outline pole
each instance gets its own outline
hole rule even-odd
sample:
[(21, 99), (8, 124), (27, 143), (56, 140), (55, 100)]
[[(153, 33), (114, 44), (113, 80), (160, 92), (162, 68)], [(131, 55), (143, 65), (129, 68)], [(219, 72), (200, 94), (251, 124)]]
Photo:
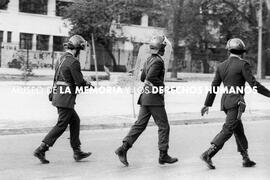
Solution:
[(95, 71), (96, 83), (97, 88), (98, 86), (98, 77), (97, 66), (96, 55), (95, 46), (94, 39), (94, 35), (92, 32), (91, 37), (92, 35), (92, 41), (93, 55), (94, 63), (95, 67)]
[(257, 77), (258, 79), (262, 79), (263, 78), (262, 71), (262, 0), (260, 0), (258, 15), (258, 56), (257, 73)]
[(52, 60), (52, 64), (51, 68), (53, 71), (54, 67), (54, 57), (55, 59), (54, 55), (54, 51), (52, 51), (52, 56), (51, 54)]
[(133, 72), (132, 77), (132, 85), (131, 90), (132, 102), (132, 106), (133, 118), (136, 118), (135, 107), (135, 102), (134, 98), (135, 94), (135, 78), (136, 78), (134, 73), (136, 72)]
[(1, 68), (2, 61), (1, 58), (2, 58), (1, 54), (2, 56), (2, 42), (0, 40), (0, 66)]
[(88, 65), (89, 68), (89, 72), (91, 69), (91, 49), (89, 45), (88, 51), (89, 63), (89, 67)]
[(29, 66), (29, 40), (26, 45), (27, 47), (26, 46), (27, 50), (27, 58), (26, 61), (27, 59), (26, 64), (26, 72), (28, 72)]

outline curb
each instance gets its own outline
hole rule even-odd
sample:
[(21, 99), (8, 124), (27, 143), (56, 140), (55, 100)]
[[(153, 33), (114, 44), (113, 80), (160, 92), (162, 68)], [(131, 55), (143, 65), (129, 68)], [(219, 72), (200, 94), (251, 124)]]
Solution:
[[(47, 133), (53, 127), (38, 127), (36, 128), (23, 128), (11, 129), (13, 128), (0, 129), (0, 136), (3, 135), (23, 135), (41, 133)], [(184, 125), (202, 124), (219, 123), (224, 122), (224, 118), (210, 118), (206, 119), (201, 119), (181, 120), (175, 120), (169, 121), (169, 122), (171, 126)], [(89, 130), (110, 129), (117, 129), (128, 128), (134, 124), (132, 123), (113, 123), (109, 124), (99, 124), (85, 125), (81, 125), (80, 129), (83, 131)], [(247, 120), (250, 121), (255, 121), (270, 120), (270, 116), (257, 116), (253, 117), (253, 120)], [(151, 122), (148, 123), (148, 126), (155, 126), (155, 123), (151, 121)], [(67, 130), (68, 132), (68, 127)]]

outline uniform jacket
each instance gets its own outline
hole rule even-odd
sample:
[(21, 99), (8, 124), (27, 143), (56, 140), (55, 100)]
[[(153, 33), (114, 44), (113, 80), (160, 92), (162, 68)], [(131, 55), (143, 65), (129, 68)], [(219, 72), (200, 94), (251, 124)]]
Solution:
[[(75, 89), (76, 87), (85, 86), (86, 82), (83, 78), (82, 72), (81, 71), (80, 62), (74, 58), (72, 54), (66, 52), (60, 59), (56, 64), (56, 70), (60, 63), (59, 61), (62, 59), (63, 63), (59, 70), (60, 72), (59, 77), (55, 80), (58, 81), (63, 81), (71, 85), (69, 86), (64, 86), (58, 85), (56, 89), (56, 93), (54, 93), (52, 100), (52, 104), (57, 107), (72, 108), (74, 108), (76, 97)], [(69, 89), (71, 93), (68, 92), (66, 88), (70, 88)]]
[[(253, 88), (253, 87), (257, 87), (257, 92), (265, 96), (270, 97), (270, 91), (258, 82), (256, 80), (252, 73), (250, 64), (246, 61), (237, 56), (233, 55), (232, 54), (229, 58), (217, 66), (217, 68), (214, 79), (211, 86), (212, 90), (216, 90), (220, 85), (222, 81), (223, 83), (225, 88), (227, 87), (228, 89), (232, 88), (236, 89), (238, 87), (245, 87), (245, 83), (248, 82), (249, 85)], [(221, 110), (225, 111), (228, 109), (232, 108), (237, 107), (240, 100), (244, 101), (244, 93), (225, 93), (222, 95), (221, 104)], [(216, 94), (212, 92), (209, 92), (206, 98), (205, 102), (205, 106), (212, 106), (213, 103), (215, 98)]]
[(141, 76), (141, 81), (143, 82), (147, 82), (149, 83), (145, 83), (144, 89), (139, 98), (138, 103), (139, 104), (145, 106), (164, 106), (164, 94), (162, 93), (151, 93), (154, 86), (157, 87), (163, 87), (164, 89), (164, 76), (165, 72), (164, 63), (163, 59), (158, 55), (151, 55), (144, 64)]

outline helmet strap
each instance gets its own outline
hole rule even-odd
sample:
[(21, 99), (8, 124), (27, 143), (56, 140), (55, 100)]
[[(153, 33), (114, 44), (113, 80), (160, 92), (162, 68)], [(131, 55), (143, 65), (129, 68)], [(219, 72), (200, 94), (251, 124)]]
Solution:
[(76, 57), (78, 57), (80, 53), (80, 49), (76, 49), (76, 53), (75, 51), (74, 57), (78, 58)]

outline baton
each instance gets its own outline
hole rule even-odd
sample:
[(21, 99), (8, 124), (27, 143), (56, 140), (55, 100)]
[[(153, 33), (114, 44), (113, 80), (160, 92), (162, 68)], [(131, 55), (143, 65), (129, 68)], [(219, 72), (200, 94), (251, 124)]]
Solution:
[(246, 106), (245, 102), (241, 101), (239, 101), (238, 104), (238, 111), (237, 120), (241, 120), (241, 117), (243, 113), (245, 110)]

